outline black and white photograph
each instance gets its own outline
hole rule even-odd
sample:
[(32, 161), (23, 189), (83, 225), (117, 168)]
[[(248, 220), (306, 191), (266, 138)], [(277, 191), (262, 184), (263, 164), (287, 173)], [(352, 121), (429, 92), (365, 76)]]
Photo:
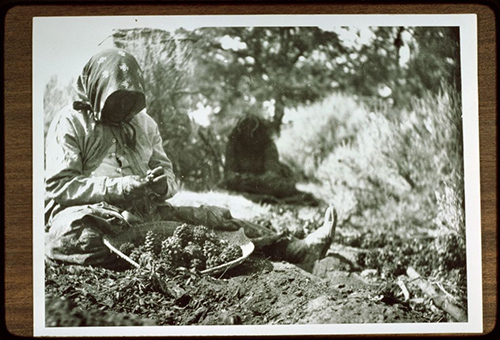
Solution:
[(34, 336), (263, 335), (476, 333), (482, 331), (481, 255), (476, 16), (461, 15), (260, 15), (39, 17), (33, 19), (33, 172)]

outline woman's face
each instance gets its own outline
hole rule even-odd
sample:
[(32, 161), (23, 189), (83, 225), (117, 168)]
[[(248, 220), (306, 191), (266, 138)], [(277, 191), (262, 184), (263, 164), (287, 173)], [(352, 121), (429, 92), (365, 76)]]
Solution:
[(136, 93), (127, 91), (116, 91), (107, 98), (103, 109), (102, 110), (102, 116), (103, 122), (118, 123), (124, 121), (128, 121), (132, 118), (135, 113), (133, 110), (135, 106), (137, 95)]

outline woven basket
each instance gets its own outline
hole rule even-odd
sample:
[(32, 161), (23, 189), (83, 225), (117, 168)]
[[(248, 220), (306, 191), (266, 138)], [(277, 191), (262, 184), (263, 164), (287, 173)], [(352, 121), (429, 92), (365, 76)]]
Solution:
[[(139, 269), (140, 265), (118, 250), (122, 244), (129, 242), (134, 243), (145, 237), (148, 231), (152, 231), (163, 238), (171, 237), (175, 230), (180, 224), (179, 222), (164, 221), (160, 222), (155, 222), (147, 223), (135, 226), (129, 229), (125, 232), (121, 234), (112, 236), (107, 234), (103, 239), (105, 245), (112, 251), (134, 266)], [(245, 236), (243, 229), (235, 231), (222, 231), (214, 230), (213, 232), (222, 239), (241, 247), (243, 255), (235, 260), (225, 263), (221, 265), (203, 270), (200, 274), (211, 275), (215, 275), (228, 270), (240, 264), (254, 251), (255, 247), (251, 240)]]

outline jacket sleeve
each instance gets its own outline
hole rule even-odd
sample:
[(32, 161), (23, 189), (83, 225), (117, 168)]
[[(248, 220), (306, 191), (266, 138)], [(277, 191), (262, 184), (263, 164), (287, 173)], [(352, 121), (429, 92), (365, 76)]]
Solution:
[(69, 114), (60, 114), (52, 124), (47, 135), (46, 152), (46, 178), (45, 182), (47, 199), (52, 200), (63, 206), (69, 206), (91, 204), (105, 201), (111, 204), (124, 201), (123, 186), (123, 182), (127, 180), (127, 177), (110, 178), (108, 177), (87, 177), (83, 175), (82, 142), (86, 132), (80, 122)]
[(164, 194), (160, 195), (156, 195), (155, 200), (156, 202), (160, 202), (164, 201), (169, 198), (173, 197), (178, 191), (178, 186), (173, 169), (172, 163), (164, 151), (162, 139), (157, 125), (155, 123), (154, 128), (152, 143), (153, 152), (148, 165), (150, 169), (154, 169), (159, 166), (163, 167), (167, 176), (167, 190)]

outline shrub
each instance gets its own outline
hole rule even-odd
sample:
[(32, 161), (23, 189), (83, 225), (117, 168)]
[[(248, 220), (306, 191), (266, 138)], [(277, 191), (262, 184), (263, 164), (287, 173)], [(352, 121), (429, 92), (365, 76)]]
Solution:
[(396, 112), (389, 109), (367, 115), (358, 131), (355, 140), (340, 145), (317, 167), (317, 177), (324, 183), (329, 183), (331, 198), (341, 191), (351, 192), (356, 201), (356, 210), (352, 213), (357, 216), (360, 223), (375, 222), (380, 225), (398, 225), (402, 224), (436, 226), (437, 221), (447, 228), (462, 233), (464, 229), (463, 212), (463, 154), (460, 112), (460, 102), (457, 93), (450, 90), (434, 95), (429, 93), (421, 99), (412, 101), (412, 109)]
[(353, 141), (365, 117), (368, 113), (365, 107), (357, 103), (355, 97), (338, 94), (333, 94), (324, 101), (308, 106), (303, 106), (293, 110), (288, 110), (285, 116), (292, 120), (282, 127), (280, 136), (276, 142), (282, 161), (288, 164), (294, 171), (305, 179), (313, 180), (317, 179), (316, 172), (319, 166), (337, 146)]

